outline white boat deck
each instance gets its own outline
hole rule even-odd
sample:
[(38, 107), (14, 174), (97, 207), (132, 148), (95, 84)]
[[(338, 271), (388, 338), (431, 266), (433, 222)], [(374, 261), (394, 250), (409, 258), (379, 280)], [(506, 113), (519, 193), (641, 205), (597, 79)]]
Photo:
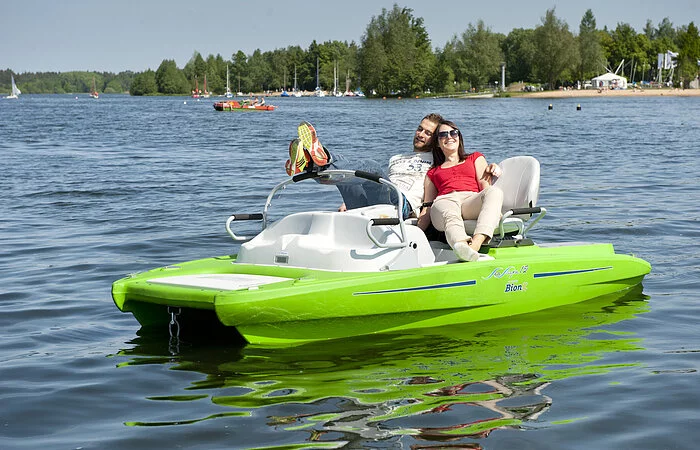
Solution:
[(184, 286), (209, 289), (226, 290), (254, 289), (262, 285), (291, 280), (288, 278), (260, 275), (240, 274), (198, 274), (196, 275), (185, 275), (151, 279), (147, 281), (150, 283), (168, 285)]

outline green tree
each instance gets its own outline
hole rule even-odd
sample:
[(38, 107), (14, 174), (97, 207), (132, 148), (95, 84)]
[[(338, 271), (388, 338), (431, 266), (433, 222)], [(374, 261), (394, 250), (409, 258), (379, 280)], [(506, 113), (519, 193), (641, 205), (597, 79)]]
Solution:
[(384, 79), (384, 74), (387, 70), (388, 62), (388, 56), (384, 44), (383, 34), (386, 27), (385, 18), (381, 16), (378, 18), (373, 18), (361, 42), (361, 48), (359, 53), (360, 69), (362, 76), (361, 88), (368, 94), (373, 92), (381, 93), (385, 93), (389, 91), (389, 80)]
[(683, 79), (684, 86), (688, 88), (688, 83), (698, 77), (698, 73), (700, 65), (700, 38), (697, 27), (695, 26), (694, 22), (690, 22), (686, 28), (681, 30), (678, 34), (679, 53), (677, 59), (679, 76)]
[(218, 54), (216, 56), (209, 54), (206, 59), (206, 67), (205, 71), (207, 84), (207, 91), (222, 94), (225, 92), (225, 70), (226, 64), (220, 54)]
[(533, 65), (536, 59), (537, 51), (535, 42), (533, 29), (525, 29), (519, 28), (511, 31), (505, 39), (502, 45), (506, 64), (506, 79), (507, 83), (522, 81), (530, 81), (535, 78)]
[(579, 30), (578, 42), (580, 61), (577, 72), (578, 78), (581, 80), (589, 79), (599, 74), (605, 67), (605, 60), (599, 34), (596, 27), (596, 20), (591, 9), (587, 9), (580, 23)]
[(648, 30), (643, 33), (637, 33), (629, 24), (623, 23), (618, 23), (616, 29), (609, 33), (609, 39), (602, 40), (604, 51), (607, 57), (608, 61), (609, 70), (616, 70), (621, 67), (619, 75), (628, 76), (632, 82), (637, 78), (637, 72), (642, 79), (644, 74), (651, 66), (651, 62), (656, 60), (656, 55), (652, 56), (650, 50), (652, 46), (647, 34)]
[(305, 90), (313, 90), (320, 87), (322, 89), (328, 85), (324, 73), (324, 67), (329, 60), (329, 56), (327, 53), (327, 49), (313, 40), (308, 49), (304, 59), (302, 84)]
[(288, 72), (288, 82), (290, 87), (294, 87), (295, 77), (296, 75), (296, 86), (300, 91), (302, 88), (302, 73), (304, 70), (304, 63), (306, 55), (305, 51), (300, 46), (291, 46), (286, 49), (287, 61), (286, 61)]
[(650, 20), (648, 20), (644, 29), (644, 35), (648, 42), (647, 54), (646, 61), (641, 69), (643, 74), (648, 74), (648, 79), (658, 79), (660, 74), (657, 69), (658, 61), (658, 54), (664, 54), (668, 51), (676, 52), (678, 50), (675, 41), (676, 32), (668, 18), (665, 18), (659, 23), (658, 28), (653, 26)]
[(455, 48), (456, 38), (451, 41), (448, 41), (442, 49), (438, 49), (436, 55), (436, 62), (434, 72), (431, 78), (434, 81), (430, 87), (431, 91), (451, 94), (455, 92), (457, 83), (455, 74), (452, 66), (457, 57)]
[(156, 81), (156, 76), (154, 71), (148, 69), (147, 71), (137, 74), (132, 81), (130, 89), (130, 94), (134, 96), (152, 95), (158, 92)]
[(677, 36), (677, 32), (672, 23), (667, 16), (659, 24), (652, 39), (663, 40), (670, 44), (675, 41)]
[(557, 86), (557, 81), (561, 81), (575, 71), (575, 67), (577, 59), (577, 49), (574, 37), (570, 31), (566, 22), (556, 17), (554, 7), (546, 12), (545, 16), (542, 20), (542, 25), (535, 29), (535, 40), (537, 51), (537, 58), (535, 66), (535, 70), (539, 78), (548, 84), (550, 90)]
[(644, 80), (644, 74), (647, 73), (652, 66), (651, 64), (656, 61), (656, 58), (650, 58), (651, 41), (647, 37), (645, 34), (641, 33), (636, 35), (636, 48), (635, 52), (632, 56), (630, 72), (630, 78), (633, 82), (639, 80)]
[[(334, 70), (338, 80), (337, 89), (342, 92), (345, 88), (343, 81), (349, 79), (352, 85), (352, 79), (357, 78), (358, 50), (357, 45), (353, 42), (327, 41), (320, 44), (313, 40), (306, 53), (301, 58), (295, 55), (293, 59), (297, 65), (298, 77), (302, 86), (309, 91), (318, 87), (325, 90), (335, 88)], [(316, 77), (316, 70), (317, 60), (319, 68), (319, 79), (317, 84)], [(290, 64), (289, 74), (293, 73), (293, 68)], [(287, 60), (292, 59), (292, 55), (288, 55)]]
[(238, 52), (232, 55), (232, 65), (230, 73), (231, 77), (234, 77), (235, 81), (231, 81), (235, 87), (231, 91), (249, 92), (248, 83), (248, 69), (247, 56), (240, 49)]
[(414, 17), (410, 8), (401, 8), (395, 3), (391, 11), (383, 9), (381, 15), (372, 18), (362, 38), (359, 56), (360, 73), (362, 77), (361, 86), (366, 93), (376, 92), (377, 95), (403, 94), (410, 95), (423, 92), (428, 84), (426, 80), (435, 63), (435, 57), (430, 46), (430, 40), (423, 24), (423, 19)]
[(249, 83), (247, 86), (249, 91), (255, 91), (253, 92), (264, 91), (274, 88), (271, 83), (272, 77), (271, 67), (260, 49), (256, 49), (248, 59), (248, 67)]
[(196, 84), (198, 84), (199, 89), (203, 90), (203, 82), (204, 76), (207, 71), (207, 65), (200, 53), (195, 51), (192, 56), (183, 69), (183, 72), (191, 87), (190, 90), (194, 89)]
[(483, 21), (479, 20), (475, 26), (470, 23), (460, 39), (454, 38), (455, 55), (453, 69), (458, 84), (462, 90), (472, 87), (481, 88), (491, 81), (499, 79), (500, 68), (505, 59), (501, 48), (501, 41), (505, 39), (500, 37), (485, 26)]
[(158, 92), (166, 95), (179, 94), (185, 94), (189, 92), (187, 80), (182, 71), (179, 70), (174, 60), (163, 60), (155, 73), (155, 81), (157, 86)]
[(632, 56), (637, 52), (637, 33), (628, 23), (618, 23), (617, 27), (611, 33), (611, 38), (610, 45), (607, 49), (609, 68), (613, 70), (626, 60), (630, 60)]

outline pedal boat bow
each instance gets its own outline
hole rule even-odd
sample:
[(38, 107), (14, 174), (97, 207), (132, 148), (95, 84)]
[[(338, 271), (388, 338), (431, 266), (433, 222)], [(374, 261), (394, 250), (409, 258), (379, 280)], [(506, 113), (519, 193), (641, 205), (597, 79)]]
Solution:
[[(503, 218), (490, 244), (483, 247), (478, 262), (460, 262), (446, 243), (429, 241), (413, 220), (403, 220), (396, 205), (377, 205), (343, 212), (317, 211), (295, 213), (269, 224), (268, 211), (274, 195), (289, 184), (311, 179), (319, 181), (356, 177), (387, 185), (397, 193), (398, 205), (404, 204), (401, 192), (391, 182), (376, 175), (362, 172), (332, 170), (297, 175), (274, 186), (261, 213), (231, 215), (225, 225), (233, 239), (242, 243), (238, 255), (221, 256), (167, 266), (123, 278), (113, 283), (112, 296), (118, 308), (135, 316), (142, 326), (172, 326), (173, 320), (214, 321), (236, 329), (248, 343), (278, 346), (384, 332), (397, 332), (501, 318), (570, 304), (625, 290), (640, 283), (651, 267), (647, 262), (629, 255), (616, 254), (611, 243), (536, 244), (525, 235), (547, 212), (535, 205), (539, 191), (539, 165), (534, 158), (523, 156), (502, 161), (503, 175), (496, 183), (505, 191)], [(239, 236), (230, 228), (234, 223), (259, 220), (263, 230), (254, 237)]]

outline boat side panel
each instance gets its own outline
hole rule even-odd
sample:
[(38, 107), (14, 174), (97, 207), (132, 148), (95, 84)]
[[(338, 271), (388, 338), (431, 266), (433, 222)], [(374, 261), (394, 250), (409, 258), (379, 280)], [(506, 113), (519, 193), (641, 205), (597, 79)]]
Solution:
[[(489, 255), (494, 259), (472, 263), (458, 263), (414, 269), (367, 273), (349, 272), (334, 272), (297, 268), (240, 264), (231, 256), (205, 259), (156, 269), (119, 280), (113, 284), (113, 299), (120, 310), (132, 312), (143, 326), (167, 319), (167, 306), (179, 306), (187, 309), (214, 310), (222, 324), (234, 327), (251, 343), (268, 344), (292, 344), (306, 341), (471, 322), (515, 315), (577, 302), (625, 289), (639, 283), (651, 268), (645, 261), (625, 255), (616, 255), (610, 244), (542, 248), (530, 247), (491, 249)], [(287, 278), (286, 281), (233, 290), (205, 288), (147, 281), (156, 278), (197, 274), (246, 274)]]
[[(458, 264), (381, 274), (368, 274), (364, 277), (344, 280), (315, 280), (313, 275), (286, 286), (265, 286), (255, 292), (241, 292), (222, 294), (216, 300), (216, 311), (223, 324), (237, 327), (250, 343), (278, 343), (342, 337), (354, 335), (465, 323), (515, 315), (578, 302), (622, 290), (639, 283), (649, 270), (647, 262), (624, 255), (615, 255), (611, 246), (602, 246), (577, 252), (565, 247), (547, 250), (543, 253), (505, 249), (492, 253), (497, 257), (492, 261)], [(559, 254), (554, 260), (551, 252)]]

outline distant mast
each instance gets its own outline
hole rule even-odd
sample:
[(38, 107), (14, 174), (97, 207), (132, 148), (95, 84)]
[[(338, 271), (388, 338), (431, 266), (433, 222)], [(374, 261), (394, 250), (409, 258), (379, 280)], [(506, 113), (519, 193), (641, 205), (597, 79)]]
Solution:
[(316, 78), (317, 82), (316, 91), (320, 90), (319, 79), (319, 59), (317, 56)]
[(297, 67), (295, 63), (294, 69), (295, 67), (294, 74), (294, 92), (298, 91), (297, 90)]
[(192, 97), (195, 98), (199, 98), (200, 96), (200, 92), (198, 86), (198, 80), (196, 74), (195, 76), (195, 87), (193, 91), (192, 92)]
[(317, 56), (317, 67), (316, 74), (317, 82), (317, 86), (315, 90), (315, 96), (318, 97), (324, 97), (325, 95), (324, 91), (320, 89), (319, 74), (319, 59)]
[(228, 98), (232, 98), (233, 96), (230, 89), (229, 74), (229, 66), (227, 63), (227, 72), (226, 79), (227, 81), (226, 86), (226, 90), (225, 97)]
[(334, 70), (334, 86), (333, 95), (336, 97), (341, 97), (344, 95), (340, 91), (338, 87), (339, 81), (339, 69), (337, 60), (335, 61)]
[(202, 95), (201, 94), (202, 98), (209, 98), (210, 96), (210, 94), (207, 89), (207, 77), (205, 72), (204, 77), (204, 87)]
[(94, 75), (93, 77), (92, 84), (92, 88), (90, 93), (90, 97), (95, 98), (95, 99), (99, 98), (99, 94), (96, 89), (96, 83)]

